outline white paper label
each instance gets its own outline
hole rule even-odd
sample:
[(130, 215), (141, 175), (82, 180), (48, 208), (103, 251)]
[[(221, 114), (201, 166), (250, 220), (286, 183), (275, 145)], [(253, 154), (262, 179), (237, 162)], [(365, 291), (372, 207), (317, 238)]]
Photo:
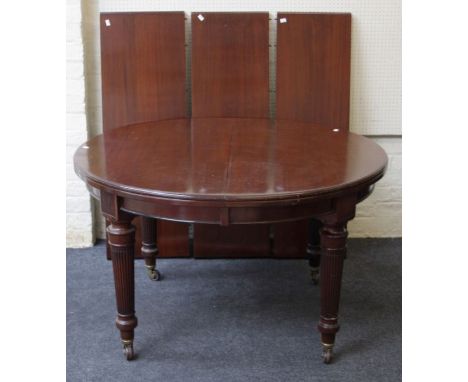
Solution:
[(200, 14), (197, 16), (200, 21), (204, 21), (204, 16), (201, 14)]
[(280, 20), (280, 23), (287, 23), (287, 18), (280, 18), (279, 22)]
[(111, 21), (109, 19), (105, 19), (105, 24), (107, 27), (111, 26)]

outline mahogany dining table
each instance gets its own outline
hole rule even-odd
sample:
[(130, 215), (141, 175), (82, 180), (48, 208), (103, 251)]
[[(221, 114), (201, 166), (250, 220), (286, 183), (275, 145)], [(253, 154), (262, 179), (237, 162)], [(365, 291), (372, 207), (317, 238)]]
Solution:
[[(159, 219), (182, 222), (221, 225), (275, 223), (315, 218), (322, 222), (320, 276), (320, 316), (318, 324), (323, 350), (322, 355), (325, 363), (330, 363), (336, 334), (339, 329), (338, 316), (343, 263), (346, 254), (347, 222), (355, 216), (356, 205), (371, 193), (375, 184), (384, 174), (387, 164), (387, 156), (382, 148), (370, 139), (344, 130), (303, 122), (262, 118), (184, 118), (128, 125), (109, 130), (89, 140), (78, 148), (74, 157), (75, 171), (87, 185), (91, 195), (100, 201), (103, 215), (110, 221), (107, 231), (114, 276), (117, 311), (116, 325), (120, 332), (125, 354), (128, 360), (133, 358), (134, 329), (138, 325), (134, 307), (134, 250), (135, 230), (131, 222), (138, 215), (150, 223)], [(143, 234), (143, 251), (145, 256), (154, 258), (157, 254), (156, 229)]]

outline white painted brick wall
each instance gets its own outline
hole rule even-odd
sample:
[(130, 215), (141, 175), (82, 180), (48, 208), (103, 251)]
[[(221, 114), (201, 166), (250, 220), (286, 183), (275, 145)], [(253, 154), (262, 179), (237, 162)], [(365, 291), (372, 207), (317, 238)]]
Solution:
[(385, 176), (376, 185), (373, 193), (364, 201), (357, 206), (356, 217), (349, 223), (348, 228), (350, 237), (401, 237), (402, 227), (402, 198), (401, 165), (402, 158), (401, 151), (401, 138), (397, 137), (376, 138), (372, 139), (381, 146), (386, 152), (389, 158), (389, 164)]
[[(154, 0), (102, 0), (82, 2), (85, 67), (86, 95), (86, 113), (89, 135), (93, 136), (102, 132), (99, 26), (99, 11), (132, 11), (184, 10), (188, 17), (190, 11), (270, 11), (270, 16), (273, 20), (277, 11), (320, 12), (346, 11), (353, 13), (352, 40), (351, 106), (350, 131), (370, 135), (401, 134), (401, 2), (389, 0), (297, 0), (280, 1), (272, 0), (255, 2), (244, 0), (217, 1), (203, 0), (161, 2)], [(389, 166), (386, 176), (378, 183), (374, 192), (369, 198), (358, 206), (356, 218), (349, 225), (350, 237), (401, 237), (401, 137), (397, 137), (372, 138), (389, 153)], [(77, 15), (71, 15), (73, 23), (67, 27), (67, 59), (76, 63), (82, 61), (81, 32)], [(67, 82), (72, 90), (67, 93), (67, 108), (80, 108), (82, 83), (78, 66), (74, 65), (66, 72), (72, 77)], [(94, 203), (96, 236), (102, 238), (106, 235), (98, 203)], [(270, 24), (271, 61), (275, 60), (275, 19)], [(83, 212), (74, 212), (73, 216), (67, 217), (67, 224), (77, 224), (80, 216), (84, 217)], [(187, 33), (187, 53), (190, 54), (190, 23), (188, 18), (186, 25)], [(270, 87), (274, 101), (274, 63), (270, 69), (272, 78)], [(67, 179), (67, 192), (78, 185)], [(78, 1), (72, 1), (75, 11), (79, 12)], [(81, 191), (75, 191), (77, 200), (83, 197)], [(74, 131), (72, 140), (79, 139)]]
[(67, 234), (66, 241), (67, 247), (80, 247), (92, 245), (94, 241), (93, 228), (93, 223), (90, 197), (85, 185), (75, 174), (73, 168), (73, 155), (77, 147), (88, 138), (85, 108), (85, 87), (83, 57), (83, 46), (81, 28), (81, 0), (67, 0), (67, 20), (66, 53), (67, 66), (66, 75), (66, 174), (66, 216)]

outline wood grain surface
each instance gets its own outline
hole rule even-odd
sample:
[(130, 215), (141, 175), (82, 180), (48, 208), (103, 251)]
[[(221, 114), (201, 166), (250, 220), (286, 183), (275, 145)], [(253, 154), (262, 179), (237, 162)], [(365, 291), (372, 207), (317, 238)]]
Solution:
[[(311, 123), (304, 122), (251, 118), (197, 118), (159, 121), (113, 129), (95, 137), (79, 147), (74, 158), (75, 170), (79, 176), (107, 188), (121, 192), (163, 199), (170, 203), (181, 201), (211, 201), (226, 206), (238, 203), (245, 205), (261, 205), (266, 201), (285, 201), (298, 204), (303, 198), (314, 198), (341, 193), (356, 186), (364, 185), (383, 174), (387, 163), (387, 157), (383, 149), (371, 139), (343, 130), (337, 132)], [(254, 130), (256, 134), (244, 134)]]
[[(351, 26), (351, 14), (323, 13), (277, 13), (277, 27), (276, 114), (277, 119), (289, 119), (316, 123), (327, 128), (349, 129)], [(308, 238), (307, 221), (299, 222), (283, 223), (274, 226), (274, 239), (273, 256), (278, 257), (305, 257)]]
[[(268, 13), (213, 13), (193, 12), (192, 17), (192, 117), (261, 117), (266, 118), (269, 114), (269, 94)], [(269, 256), (270, 252), (269, 226), (237, 227), (215, 227), (194, 225), (194, 257), (256, 257)], [(257, 131), (244, 131), (246, 135), (257, 134)], [(236, 147), (232, 150), (242, 150), (244, 147)], [(224, 130), (217, 133), (224, 134)], [(204, 17), (200, 20), (199, 15)]]
[[(350, 68), (351, 40), (351, 14), (328, 14), (324, 13), (310, 14), (278, 13), (276, 88), (277, 105), (276, 118), (312, 122), (328, 128), (349, 129)], [(280, 23), (279, 19), (286, 19), (287, 23)]]
[[(101, 60), (103, 127), (106, 130), (135, 123), (185, 117), (187, 116), (187, 108), (185, 84), (186, 79), (184, 12), (133, 12), (131, 13), (102, 13), (100, 17), (101, 35)], [(158, 222), (158, 244), (160, 257), (174, 257), (189, 256), (188, 233), (188, 226), (180, 223)], [(133, 223), (137, 228), (135, 256), (141, 258), (141, 223), (138, 216)]]
[[(269, 96), (268, 89), (269, 85), (268, 28), (268, 13), (213, 13), (193, 12), (192, 17), (192, 117), (269, 117)], [(201, 14), (205, 17), (202, 22), (197, 16)]]

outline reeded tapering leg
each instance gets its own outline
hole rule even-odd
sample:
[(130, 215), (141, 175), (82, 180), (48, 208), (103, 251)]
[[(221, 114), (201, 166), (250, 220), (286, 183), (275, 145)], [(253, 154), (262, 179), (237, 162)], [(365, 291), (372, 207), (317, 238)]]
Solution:
[(320, 232), (322, 252), (320, 263), (320, 288), (321, 310), (318, 328), (321, 334), (321, 340), (323, 347), (323, 358), (325, 363), (331, 363), (333, 345), (335, 342), (335, 336), (339, 329), (338, 318), (338, 314), (343, 264), (346, 252), (346, 244), (347, 236), (346, 223), (340, 224), (324, 225)]
[(156, 268), (156, 257), (158, 253), (157, 242), (157, 225), (156, 219), (146, 217), (142, 217), (142, 244), (141, 253), (144, 258), (148, 276), (152, 280), (156, 281), (160, 280), (161, 276), (159, 272)]
[(319, 278), (319, 271), (321, 250), (320, 243), (320, 229), (322, 225), (321, 221), (314, 219), (309, 220), (309, 228), (307, 250), (307, 254), (309, 261), (311, 279), (314, 284), (318, 284)]
[(111, 253), (114, 277), (117, 307), (117, 313), (116, 325), (120, 332), (122, 342), (125, 356), (130, 361), (133, 357), (133, 348), (134, 330), (137, 325), (137, 319), (135, 315), (134, 304), (135, 299), (134, 294), (134, 258), (135, 230), (131, 222), (131, 217), (123, 217), (119, 220), (115, 220), (107, 227), (108, 239), (108, 243), (110, 247)]

